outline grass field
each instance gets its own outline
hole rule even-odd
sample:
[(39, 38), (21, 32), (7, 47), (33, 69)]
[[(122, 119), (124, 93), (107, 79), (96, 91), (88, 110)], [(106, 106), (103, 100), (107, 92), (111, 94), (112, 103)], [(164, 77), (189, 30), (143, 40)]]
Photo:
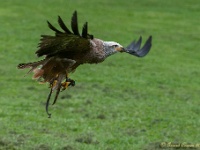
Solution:
[[(125, 0), (94, 0), (81, 1), (65, 0), (51, 0), (47, 1), (35, 0), (9, 0), (1, 1), (0, 10), (0, 113), (0, 149), (47, 150), (145, 150), (163, 149), (158, 146), (163, 142), (200, 144), (200, 52), (200, 21), (199, 16), (200, 2), (196, 0), (151, 0), (147, 1)], [(140, 59), (127, 54), (117, 54), (98, 65), (83, 65), (70, 77), (76, 81), (76, 86), (61, 93), (56, 105), (49, 107), (53, 118), (49, 119), (45, 111), (45, 102), (49, 92), (48, 85), (41, 85), (31, 79), (31, 75), (24, 76), (28, 70), (20, 71), (15, 68), (19, 63), (39, 60), (34, 53), (37, 49), (37, 45), (41, 34), (55, 34), (47, 28), (46, 20), (57, 26), (57, 15), (61, 16), (68, 26), (74, 9), (78, 11), (79, 23), (80, 27), (85, 21), (89, 21), (89, 32), (96, 37), (106, 40), (114, 40), (125, 46), (129, 44), (133, 39), (138, 39), (141, 34), (145, 41), (149, 35), (153, 35), (153, 46), (151, 52), (144, 58)]]

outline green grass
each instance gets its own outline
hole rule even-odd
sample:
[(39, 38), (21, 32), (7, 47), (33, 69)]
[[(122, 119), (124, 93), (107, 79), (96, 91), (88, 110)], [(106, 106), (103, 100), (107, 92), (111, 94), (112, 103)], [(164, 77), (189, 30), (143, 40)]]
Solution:
[[(154, 0), (144, 1), (128, 0), (124, 1), (116, 0), (75, 1), (55, 0), (43, 1), (37, 0), (31, 1), (15, 0), (1, 1), (0, 10), (0, 114), (0, 149), (35, 149), (46, 150), (50, 149), (73, 150), (122, 150), (159, 149), (159, 143), (168, 142), (200, 144), (200, 121), (199, 117), (200, 111), (200, 44), (200, 34), (199, 18), (200, 2), (196, 0)], [(145, 58), (139, 59), (127, 54), (117, 54), (98, 65), (84, 65), (79, 67), (75, 73), (70, 76), (76, 81), (76, 86), (61, 93), (56, 105), (49, 108), (53, 118), (48, 119), (44, 107), (49, 90), (47, 85), (40, 85), (31, 79), (31, 75), (23, 77), (28, 70), (22, 71), (16, 69), (17, 64), (24, 62), (39, 60), (34, 54), (41, 34), (54, 34), (47, 28), (46, 19), (56, 25), (57, 15), (61, 15), (68, 25), (74, 9), (78, 11), (80, 26), (87, 20), (89, 24), (89, 31), (96, 37), (106, 40), (114, 40), (125, 46), (142, 35), (145, 41), (149, 35), (153, 35), (153, 46), (151, 51)]]

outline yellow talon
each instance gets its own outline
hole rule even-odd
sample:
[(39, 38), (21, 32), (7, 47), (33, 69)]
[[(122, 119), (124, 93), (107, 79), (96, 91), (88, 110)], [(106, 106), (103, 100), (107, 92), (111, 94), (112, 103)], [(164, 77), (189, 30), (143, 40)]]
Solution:
[(63, 89), (62, 87), (62, 91), (66, 89), (69, 85), (71, 82), (63, 82), (62, 85)]

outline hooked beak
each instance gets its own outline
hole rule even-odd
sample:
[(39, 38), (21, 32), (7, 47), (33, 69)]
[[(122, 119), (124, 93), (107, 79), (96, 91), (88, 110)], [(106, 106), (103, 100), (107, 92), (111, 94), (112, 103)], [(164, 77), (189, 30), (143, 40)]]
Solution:
[(124, 47), (116, 47), (116, 49), (115, 47), (116, 51), (121, 52), (125, 52), (125, 51)]

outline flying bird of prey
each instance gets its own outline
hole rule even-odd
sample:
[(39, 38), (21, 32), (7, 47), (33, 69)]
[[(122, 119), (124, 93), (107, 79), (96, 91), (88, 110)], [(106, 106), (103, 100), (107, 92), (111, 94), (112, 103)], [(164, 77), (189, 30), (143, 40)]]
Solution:
[(151, 48), (152, 36), (149, 37), (142, 48), (141, 47), (142, 37), (140, 37), (138, 41), (133, 41), (129, 46), (125, 47), (116, 42), (112, 41), (105, 41), (101, 39), (96, 38), (92, 35), (88, 33), (88, 24), (86, 21), (82, 29), (82, 33), (79, 32), (78, 27), (77, 16), (77, 12), (75, 11), (72, 16), (71, 23), (71, 27), (72, 31), (70, 31), (63, 21), (59, 15), (58, 18), (58, 23), (63, 31), (61, 31), (56, 28), (47, 20), (48, 27), (55, 32), (55, 36), (49, 35), (41, 35), (41, 39), (38, 45), (39, 49), (35, 52), (38, 57), (44, 56), (44, 59), (36, 62), (22, 63), (18, 65), (19, 70), (20, 69), (30, 68), (30, 71), (27, 73), (34, 72), (33, 78), (37, 79), (40, 82), (46, 82), (50, 84), (50, 92), (47, 99), (46, 104), (46, 111), (50, 118), (51, 115), (48, 111), (49, 102), (53, 91), (57, 91), (56, 92), (53, 104), (55, 104), (59, 94), (59, 92), (65, 90), (69, 86), (75, 86), (75, 81), (69, 78), (69, 74), (75, 71), (78, 66), (85, 63), (89, 63), (91, 64), (95, 63), (99, 63), (105, 60), (109, 56), (118, 52), (123, 52), (139, 57), (143, 57), (149, 52)]

